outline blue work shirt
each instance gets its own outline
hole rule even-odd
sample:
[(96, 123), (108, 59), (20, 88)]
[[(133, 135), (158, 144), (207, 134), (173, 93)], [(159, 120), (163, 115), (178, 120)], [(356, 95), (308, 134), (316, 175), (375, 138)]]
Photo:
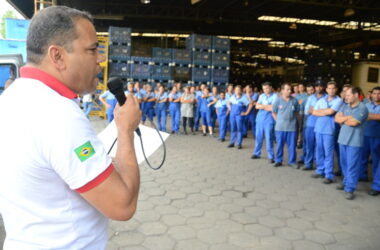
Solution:
[[(248, 99), (248, 95), (247, 94), (243, 94), (247, 97), (248, 101), (250, 99), (253, 102), (257, 102), (257, 101), (259, 97), (258, 93), (252, 92), (249, 97)], [(250, 112), (249, 114), (256, 113), (257, 109), (256, 111), (255, 107), (253, 107)]]
[[(335, 124), (335, 114), (331, 115), (323, 116), (318, 116), (316, 120), (315, 125), (314, 132), (322, 134), (330, 135), (334, 135), (335, 133), (337, 124)], [(322, 98), (318, 100), (314, 108), (316, 110), (326, 109), (330, 108), (336, 112), (338, 112), (343, 103), (341, 98), (337, 96), (334, 96), (330, 101), (328, 100), (329, 96), (327, 95)]]
[(234, 96), (233, 92), (232, 94), (226, 92), (225, 95), (226, 100), (229, 101), (229, 99), (233, 96)]
[(220, 99), (216, 102), (215, 107), (217, 110), (219, 115), (226, 115), (228, 108), (228, 100), (224, 99)]
[(296, 131), (297, 126), (296, 123), (297, 122), (296, 115), (299, 111), (299, 105), (297, 99), (291, 96), (289, 100), (287, 101), (281, 97), (278, 97), (273, 104), (272, 108), (273, 112), (277, 114), (277, 118), (275, 128), (276, 131), (283, 131), (292, 132)]
[(358, 103), (360, 104), (353, 108), (348, 104), (344, 104), (339, 111), (343, 113), (344, 116), (351, 116), (360, 123), (359, 125), (354, 127), (346, 125), (347, 124), (342, 124), (339, 135), (338, 139), (338, 143), (344, 145), (358, 147), (363, 147), (364, 134), (363, 127), (364, 129), (364, 124), (368, 116), (368, 110), (364, 103)]
[(303, 93), (301, 94), (297, 94), (295, 97), (298, 102), (302, 100), (302, 103), (298, 105), (300, 105), (299, 110), (299, 114), (304, 114), (305, 104), (306, 106), (306, 101), (308, 98), (308, 97), (307, 93)]
[(317, 121), (317, 116), (316, 116), (309, 114), (309, 111), (310, 107), (316, 108), (315, 107), (315, 106), (318, 100), (319, 100), (325, 96), (325, 94), (321, 94), (323, 95), (319, 98), (318, 99), (317, 94), (312, 94), (314, 95), (309, 96), (305, 105), (305, 107), (304, 114), (307, 115), (306, 123), (306, 127), (314, 127), (315, 125), (316, 119)]
[(209, 97), (201, 98), (200, 101), (200, 111), (203, 112), (207, 112), (211, 111), (211, 105), (209, 108), (208, 105), (209, 104), (215, 100), (215, 97), (211, 96), (207, 96)]
[[(141, 99), (142, 97), (140, 93), (138, 92), (133, 92), (133, 94), (132, 92), (133, 96), (137, 97), (137, 99)], [(124, 92), (127, 96), (129, 93), (128, 89), (127, 91)]]
[[(364, 125), (364, 136), (375, 137), (380, 137), (380, 121), (378, 120), (367, 120)], [(376, 105), (372, 102), (368, 102), (370, 103), (365, 104), (370, 114), (380, 114), (380, 104)]]
[(164, 92), (161, 96), (160, 93), (156, 93), (155, 95), (157, 104), (156, 105), (156, 110), (157, 108), (160, 109), (165, 109), (166, 111), (166, 106), (167, 102), (164, 102), (160, 103), (157, 101), (161, 101), (168, 98), (168, 96), (167, 92)]
[[(181, 96), (182, 95), (178, 92), (174, 94), (172, 93), (171, 92), (168, 96), (168, 98), (173, 98), (171, 99), (176, 100), (180, 98)], [(180, 102), (170, 102), (169, 100), (170, 105), (169, 103), (169, 107), (174, 107), (179, 109), (180, 107)]]
[[(261, 122), (273, 124), (274, 122), (274, 120), (272, 116), (272, 112), (261, 109), (258, 112), (256, 119), (256, 122)], [(260, 95), (258, 100), (257, 102), (258, 104), (267, 105), (273, 105), (274, 101), (278, 98), (277, 94), (272, 92), (268, 97), (265, 93), (264, 93)]]
[(115, 98), (115, 97), (108, 89), (106, 92), (102, 93), (99, 97), (107, 100), (114, 100)]
[(231, 112), (230, 110), (231, 115), (239, 115), (243, 112), (245, 112), (247, 107), (250, 103), (246, 96), (243, 95), (238, 98), (234, 95), (229, 100), (230, 105), (231, 103)]
[[(142, 98), (144, 98), (148, 97), (148, 100), (154, 98), (155, 98), (155, 94), (152, 92), (151, 91), (148, 95), (148, 92), (145, 92), (145, 94), (142, 94)], [(145, 105), (147, 105), (146, 107), (152, 108), (154, 106), (155, 102), (145, 102)]]

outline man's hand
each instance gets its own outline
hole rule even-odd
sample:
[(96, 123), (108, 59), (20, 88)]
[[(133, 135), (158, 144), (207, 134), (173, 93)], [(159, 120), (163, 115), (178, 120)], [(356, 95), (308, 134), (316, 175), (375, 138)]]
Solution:
[(115, 122), (118, 129), (119, 133), (132, 132), (137, 128), (141, 119), (141, 112), (139, 107), (139, 103), (137, 98), (131, 94), (127, 94), (127, 99), (124, 105), (120, 107), (118, 104), (114, 110)]

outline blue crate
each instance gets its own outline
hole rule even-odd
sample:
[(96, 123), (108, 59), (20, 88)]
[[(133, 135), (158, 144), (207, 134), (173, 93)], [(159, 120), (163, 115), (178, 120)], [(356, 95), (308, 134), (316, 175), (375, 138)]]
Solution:
[(133, 64), (151, 64), (152, 60), (152, 58), (150, 57), (144, 57), (132, 56), (130, 59), (130, 63)]
[(192, 71), (192, 80), (196, 82), (199, 82), (210, 81), (210, 78), (211, 74), (210, 69), (206, 68), (193, 68)]
[(225, 69), (212, 69), (211, 74), (211, 81), (217, 83), (227, 83), (229, 80), (229, 70)]
[(109, 43), (127, 44), (131, 45), (131, 28), (123, 27), (118, 27), (110, 26), (108, 30), (109, 34)]
[(131, 77), (136, 78), (138, 78), (147, 79), (151, 77), (151, 73), (152, 68), (151, 65), (147, 64), (131, 64), (130, 73), (131, 71)]
[(126, 77), (130, 76), (130, 64), (126, 63), (110, 63), (108, 64), (108, 68), (109, 76), (112, 77)]
[(186, 42), (187, 48), (207, 49), (211, 49), (212, 41), (212, 37), (207, 35), (203, 35), (193, 34), (186, 39)]
[(190, 56), (192, 55), (191, 50), (183, 49), (173, 49), (172, 54), (172, 59), (175, 64), (191, 64), (192, 57)]
[(167, 65), (171, 64), (172, 60), (173, 59), (161, 58), (154, 57), (152, 58), (151, 59), (152, 64), (157, 65)]
[(4, 39), (0, 39), (0, 54), (22, 54), (23, 60), (25, 63), (26, 59), (26, 41), (22, 40), (16, 40)]
[(131, 48), (130, 46), (120, 45), (111, 45), (110, 44), (108, 53), (109, 55), (109, 59), (112, 60), (116, 60), (125, 61), (129, 60), (129, 59), (131, 55)]
[(222, 67), (229, 67), (230, 65), (230, 54), (228, 53), (212, 53), (212, 64), (213, 66)]
[(26, 20), (9, 18), (5, 18), (5, 38), (8, 39), (15, 39), (26, 40), (28, 28), (29, 28), (30, 20)]
[(156, 80), (170, 80), (171, 78), (171, 67), (169, 66), (153, 65), (152, 68), (152, 78)]
[(152, 49), (152, 54), (154, 58), (158, 58), (162, 59), (171, 60), (172, 58), (172, 49), (167, 49), (155, 47), (153, 48)]
[(212, 47), (214, 50), (229, 51), (230, 49), (230, 39), (222, 38), (221, 38), (214, 36), (212, 39)]
[(198, 51), (193, 51), (192, 56), (192, 63), (196, 65), (203, 65), (207, 66), (211, 64), (211, 54), (210, 52)]

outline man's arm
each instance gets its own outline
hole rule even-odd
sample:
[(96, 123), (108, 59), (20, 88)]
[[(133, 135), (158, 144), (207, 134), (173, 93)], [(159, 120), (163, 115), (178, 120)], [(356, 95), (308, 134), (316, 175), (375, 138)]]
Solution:
[(311, 114), (315, 116), (326, 116), (333, 115), (337, 112), (336, 111), (330, 108), (325, 108), (327, 109), (323, 109), (315, 110), (314, 108)]
[(137, 127), (141, 118), (141, 114), (137, 98), (129, 94), (126, 102), (123, 106), (115, 108), (115, 120), (118, 132), (118, 148), (113, 162), (115, 169), (102, 183), (86, 192), (80, 194), (104, 215), (109, 218), (116, 220), (127, 220), (131, 218), (136, 211), (138, 195), (140, 183), (140, 177), (138, 165), (134, 147), (134, 131)]
[(369, 112), (367, 120), (371, 120), (380, 121), (380, 114), (370, 113)]

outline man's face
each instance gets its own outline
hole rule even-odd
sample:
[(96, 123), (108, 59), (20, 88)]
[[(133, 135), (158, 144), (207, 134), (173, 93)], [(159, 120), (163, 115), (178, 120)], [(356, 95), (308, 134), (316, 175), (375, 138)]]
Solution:
[(220, 99), (224, 100), (225, 98), (225, 93), (221, 92), (223, 93), (220, 93)]
[(285, 85), (281, 91), (283, 96), (283, 97), (288, 98), (290, 97), (291, 93), (291, 87), (289, 85)]
[(298, 89), (300, 93), (304, 93), (305, 91), (305, 86), (303, 85), (298, 85)]
[(380, 90), (373, 90), (371, 95), (372, 99), (373, 102), (378, 103), (380, 102)]
[(358, 99), (358, 94), (354, 94), (352, 93), (352, 89), (350, 88), (346, 90), (345, 93), (345, 101), (349, 104), (351, 104), (357, 101)]
[(231, 93), (232, 93), (233, 89), (233, 86), (229, 85), (227, 89), (228, 92)]
[(323, 86), (319, 85), (315, 86), (315, 91), (317, 94), (321, 94), (323, 91)]
[(314, 94), (315, 90), (314, 87), (307, 87), (306, 90), (308, 95), (310, 95)]
[(219, 93), (218, 92), (218, 89), (215, 87), (212, 88), (212, 93), (215, 94)]
[(235, 90), (235, 95), (240, 96), (242, 92), (242, 89), (240, 87), (236, 87)]
[(271, 86), (267, 85), (265, 85), (261, 88), (263, 88), (263, 92), (268, 95), (269, 94), (270, 94), (272, 90)]
[(73, 49), (71, 53), (66, 51), (67, 58), (66, 65), (66, 70), (62, 76), (64, 82), (75, 92), (79, 94), (91, 93), (95, 90), (99, 80), (96, 76), (101, 70), (99, 63), (104, 61), (104, 57), (99, 53), (97, 47), (98, 42), (95, 29), (92, 23), (85, 19), (80, 19), (75, 22), (76, 31), (78, 38), (73, 41), (72, 44)]
[(130, 93), (132, 93), (134, 89), (133, 84), (128, 84), (127, 89)]
[(331, 84), (327, 85), (326, 91), (329, 96), (335, 96), (337, 91), (337, 89), (334, 84)]

